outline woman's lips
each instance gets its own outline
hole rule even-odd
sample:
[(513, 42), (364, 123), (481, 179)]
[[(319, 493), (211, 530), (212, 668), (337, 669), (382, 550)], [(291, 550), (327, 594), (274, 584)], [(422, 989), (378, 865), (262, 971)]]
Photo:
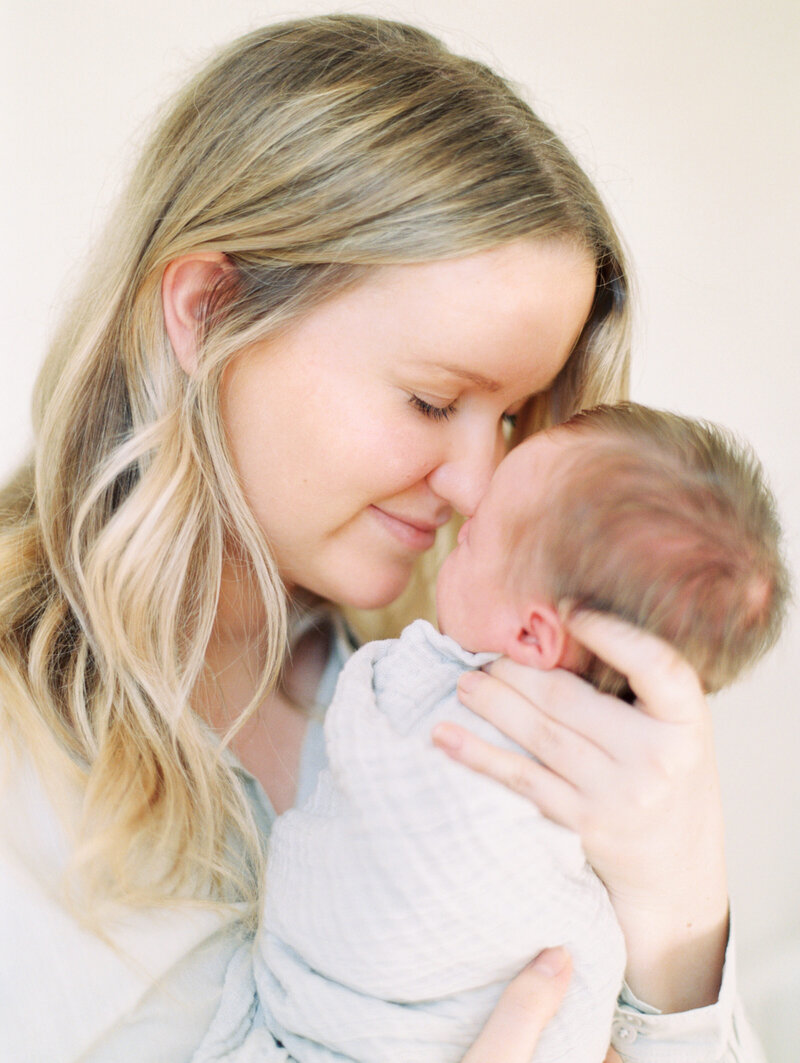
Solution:
[(424, 552), (433, 546), (438, 528), (448, 521), (449, 517), (435, 522), (404, 518), (391, 514), (373, 505), (369, 508), (381, 525), (401, 543), (412, 550)]

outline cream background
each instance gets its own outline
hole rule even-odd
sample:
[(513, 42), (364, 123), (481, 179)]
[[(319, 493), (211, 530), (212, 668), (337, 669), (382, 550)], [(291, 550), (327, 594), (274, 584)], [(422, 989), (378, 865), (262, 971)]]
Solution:
[[(576, 151), (610, 203), (629, 246), (639, 280), (640, 306), (633, 397), (725, 423), (749, 438), (764, 461), (782, 505), (791, 564), (800, 572), (800, 483), (793, 470), (800, 456), (800, 362), (797, 289), (800, 266), (798, 213), (800, 5), (794, 0), (501, 0), (399, 0), (395, 3), (355, 3), (338, 8), (393, 16), (430, 27), (456, 48), (488, 61), (523, 86), (526, 94)], [(100, 0), (12, 0), (0, 15), (3, 167), (1, 301), (3, 338), (0, 396), (0, 473), (9, 471), (29, 442), (28, 394), (57, 308), (155, 107), (216, 44), (264, 22), (335, 9), (335, 4), (238, 0), (144, 0), (122, 5)], [(775, 993), (800, 1001), (800, 715), (796, 710), (795, 673), (800, 657), (800, 629), (796, 612), (780, 647), (750, 678), (717, 699), (715, 711), (727, 814), (731, 888), (738, 915), (743, 988), (775, 1062), (796, 1058), (800, 1018), (776, 1007)]]

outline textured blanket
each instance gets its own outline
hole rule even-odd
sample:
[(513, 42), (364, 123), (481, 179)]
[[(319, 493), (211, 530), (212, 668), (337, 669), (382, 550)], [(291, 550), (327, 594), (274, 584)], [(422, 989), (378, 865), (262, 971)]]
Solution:
[(353, 1060), (374, 1063), (456, 1063), (476, 1037), (508, 981), (544, 947), (565, 944), (573, 957), (574, 973), (567, 999), (539, 1042), (536, 1063), (593, 1063), (604, 1058), (624, 967), (624, 941), (603, 887), (586, 862), (577, 836), (545, 819), (528, 800), (452, 761), (430, 743), (431, 728), (440, 720), (455, 720), (506, 749), (518, 747), (459, 703), (454, 690), (460, 673), (481, 666), (496, 655), (467, 653), (424, 621), (416, 621), (397, 640), (369, 643), (354, 655), (344, 669), (324, 726), (329, 764), (306, 806), (279, 817), (271, 837), (263, 928), (255, 961), (255, 976), (268, 1027), (300, 1063)]

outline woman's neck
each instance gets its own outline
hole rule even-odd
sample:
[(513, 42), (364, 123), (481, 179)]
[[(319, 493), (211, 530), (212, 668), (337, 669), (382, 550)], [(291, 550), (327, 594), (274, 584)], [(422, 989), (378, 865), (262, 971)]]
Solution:
[[(230, 747), (246, 769), (260, 781), (278, 814), (291, 806), (294, 799), (301, 752), (308, 721), (307, 709), (312, 706), (329, 653), (330, 628), (313, 626), (301, 635), (291, 650), (281, 684), (265, 696), (230, 741)], [(226, 563), (221, 583), (218, 611), (206, 654), (206, 668), (195, 697), (195, 709), (222, 738), (251, 703), (257, 692), (263, 666), (263, 634), (266, 618), (263, 602), (243, 568), (232, 563)], [(311, 604), (310, 599), (297, 604), (304, 612)]]

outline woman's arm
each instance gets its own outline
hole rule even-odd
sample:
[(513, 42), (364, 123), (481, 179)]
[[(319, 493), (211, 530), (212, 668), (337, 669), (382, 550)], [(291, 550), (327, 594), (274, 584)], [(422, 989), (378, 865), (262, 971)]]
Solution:
[[(505, 658), (490, 667), (488, 676), (472, 672), (459, 692), (464, 704), (491, 721), (538, 759), (499, 750), (458, 729), (459, 748), (447, 750), (454, 757), (531, 798), (548, 817), (580, 833), (590, 863), (607, 886), (626, 939), (628, 955), (627, 979), (634, 993), (663, 1012), (678, 1012), (709, 1005), (717, 1000), (728, 931), (728, 910), (721, 807), (710, 714), (695, 673), (669, 645), (611, 617), (582, 614), (569, 623), (574, 636), (625, 675), (638, 699), (635, 706), (598, 693), (577, 677), (563, 671), (543, 672), (525, 668)], [(434, 738), (441, 743), (443, 727)]]

